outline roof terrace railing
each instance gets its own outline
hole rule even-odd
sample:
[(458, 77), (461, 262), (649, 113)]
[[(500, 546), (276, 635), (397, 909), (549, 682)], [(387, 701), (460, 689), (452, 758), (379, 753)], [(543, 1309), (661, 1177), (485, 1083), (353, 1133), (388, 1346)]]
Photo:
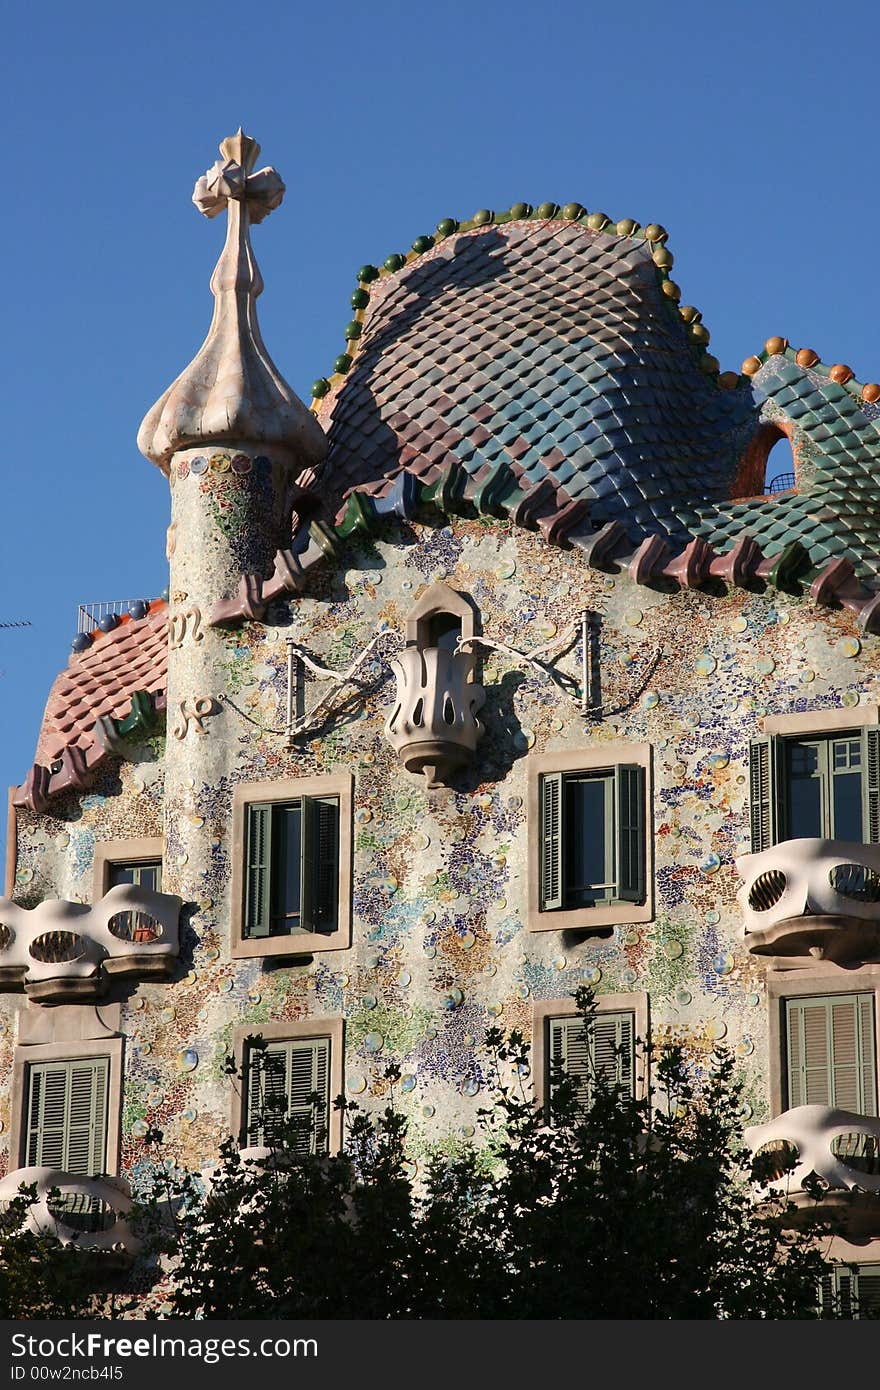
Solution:
[(78, 605), (78, 614), (77, 633), (89, 633), (98, 628), (101, 619), (109, 615), (118, 616), (127, 613), (131, 604), (137, 600), (131, 599), (98, 602)]
[(784, 472), (776, 475), (767, 485), (765, 489), (765, 495), (774, 495), (794, 488), (796, 484), (795, 474), (792, 472)]

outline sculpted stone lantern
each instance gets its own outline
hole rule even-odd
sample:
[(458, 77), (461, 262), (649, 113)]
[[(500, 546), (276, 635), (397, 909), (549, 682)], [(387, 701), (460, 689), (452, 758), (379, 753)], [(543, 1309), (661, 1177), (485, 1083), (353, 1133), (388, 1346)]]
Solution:
[(485, 702), (485, 690), (473, 680), (475, 656), (472, 650), (459, 650), (458, 641), (475, 637), (475, 610), (465, 596), (438, 582), (425, 592), (406, 618), (406, 647), (391, 663), (397, 682), (397, 699), (385, 726), (385, 735), (407, 771), (424, 775), (430, 789), (446, 784), (454, 771), (471, 761), (484, 728), (475, 715)]

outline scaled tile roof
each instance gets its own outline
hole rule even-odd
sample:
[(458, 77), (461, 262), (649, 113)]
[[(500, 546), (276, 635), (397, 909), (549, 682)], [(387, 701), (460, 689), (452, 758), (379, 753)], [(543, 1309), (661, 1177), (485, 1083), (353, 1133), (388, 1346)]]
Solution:
[(89, 772), (110, 753), (123, 752), (126, 733), (149, 729), (152, 716), (164, 708), (167, 671), (167, 603), (156, 599), (142, 620), (123, 615), (111, 632), (94, 631), (90, 645), (84, 652), (71, 654), (67, 667), (55, 680), (48, 699), (39, 736), (34, 767), (14, 797), (17, 804), (39, 809), (46, 797), (71, 787), (82, 787)]
[(730, 392), (720, 389), (684, 320), (664, 291), (650, 242), (597, 231), (576, 222), (519, 220), (450, 236), (411, 265), (373, 285), (352, 368), (337, 391), (318, 406), (330, 443), (325, 478), (341, 494), (355, 486), (381, 486), (407, 468), (429, 483), (452, 457), (474, 478), (503, 461), (525, 490), (548, 478), (559, 503), (586, 500), (597, 524), (619, 519), (633, 537), (660, 526), (680, 537), (688, 529), (681, 516), (693, 507), (695, 478), (703, 501), (722, 501), (731, 495), (739, 459), (751, 431), (752, 401), (748, 384)]
[(880, 516), (876, 480), (880, 465), (880, 411), (875, 401), (856, 398), (846, 382), (835, 381), (818, 361), (806, 368), (786, 345), (781, 351), (767, 354), (750, 379), (756, 417), (761, 423), (777, 425), (790, 438), (797, 468), (797, 490), (768, 497), (758, 496), (717, 508), (695, 503), (692, 531), (722, 548), (745, 529), (766, 548), (777, 549), (797, 539), (807, 548), (814, 567), (847, 552), (865, 576), (880, 579)]
[[(419, 238), (408, 258), (391, 256), (382, 272), (366, 266), (351, 304), (358, 310), (336, 376), (316, 382), (316, 412), (328, 433), (329, 451), (323, 480), (338, 504), (353, 489), (382, 496), (405, 471), (430, 484), (454, 461), (478, 484), (503, 465), (524, 495), (541, 487), (544, 517), (578, 505), (595, 530), (617, 521), (633, 544), (658, 534), (676, 548), (698, 537), (723, 551), (746, 532), (770, 556), (796, 541), (805, 547), (809, 569), (848, 554), (863, 578), (880, 577), (877, 541), (880, 512), (870, 479), (880, 465), (879, 386), (859, 387), (847, 366), (825, 367), (809, 349), (795, 353), (784, 339), (774, 339), (738, 373), (720, 374), (697, 310), (679, 306), (664, 231), (552, 206), (548, 217), (478, 214), (474, 225), (433, 238)], [(770, 446), (781, 433), (790, 437), (797, 465), (797, 491), (764, 497), (764, 465)]]

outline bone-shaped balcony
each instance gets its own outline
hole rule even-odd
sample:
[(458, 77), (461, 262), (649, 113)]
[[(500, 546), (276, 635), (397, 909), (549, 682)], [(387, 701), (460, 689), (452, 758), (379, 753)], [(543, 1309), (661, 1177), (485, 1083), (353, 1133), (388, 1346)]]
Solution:
[(397, 701), (385, 725), (385, 734), (407, 771), (424, 775), (430, 788), (446, 783), (453, 771), (471, 761), (484, 728), (475, 715), (486, 699), (482, 686), (470, 680), (474, 663), (474, 655), (464, 651), (451, 652), (438, 647), (421, 648), (412, 644), (390, 662), (397, 679)]
[(743, 914), (745, 939), (752, 953), (782, 957), (809, 957), (841, 963), (874, 958), (880, 951), (880, 846), (821, 839), (795, 839), (782, 842), (759, 853), (740, 856), (735, 863), (745, 886), (737, 893)]
[(801, 1224), (815, 1218), (829, 1218), (840, 1223), (851, 1238), (880, 1235), (880, 1119), (820, 1105), (803, 1105), (785, 1112), (764, 1125), (747, 1128), (743, 1137), (754, 1158), (756, 1187), (761, 1196), (787, 1198), (793, 1208), (791, 1224)]
[(35, 1000), (56, 1002), (97, 998), (103, 993), (110, 977), (168, 978), (179, 954), (178, 927), (181, 899), (176, 895), (160, 893), (137, 884), (122, 884), (112, 887), (94, 907), (52, 898), (28, 910), (8, 899), (0, 898), (0, 990), (23, 989)]
[(88, 1177), (45, 1167), (27, 1167), (10, 1172), (0, 1183), (0, 1221), (7, 1225), (11, 1219), (11, 1203), (20, 1196), (20, 1188), (35, 1188), (35, 1196), (22, 1207), (20, 1229), (55, 1238), (62, 1244), (102, 1252), (124, 1262), (131, 1261), (142, 1244), (132, 1232), (129, 1220), (132, 1205), (131, 1190), (125, 1179), (118, 1177)]

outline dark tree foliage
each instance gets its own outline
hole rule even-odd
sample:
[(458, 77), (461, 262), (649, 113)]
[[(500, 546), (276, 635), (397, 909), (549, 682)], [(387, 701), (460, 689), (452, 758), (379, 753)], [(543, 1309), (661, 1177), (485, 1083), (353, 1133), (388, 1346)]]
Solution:
[(28, 1209), (36, 1196), (36, 1187), (23, 1186), (18, 1194), (5, 1208), (0, 1219), (0, 1318), (9, 1320), (90, 1318), (103, 1315), (108, 1306), (107, 1271), (94, 1253), (63, 1245), (51, 1236), (35, 1234), (27, 1229), (26, 1220)]
[[(340, 1098), (346, 1129), (345, 1152), (336, 1157), (293, 1156), (297, 1135), (275, 1116), (276, 1141), (263, 1162), (241, 1159), (236, 1141), (228, 1140), (206, 1195), (195, 1178), (163, 1169), (141, 1215), (155, 1248), (171, 1258), (170, 1316), (218, 1318), (816, 1319), (819, 1281), (828, 1267), (808, 1234), (784, 1229), (784, 1203), (754, 1205), (740, 1135), (741, 1096), (730, 1055), (721, 1054), (719, 1068), (697, 1085), (675, 1046), (654, 1058), (651, 1099), (634, 1099), (598, 1073), (587, 1096), (559, 1070), (551, 1078), (550, 1114), (536, 1106), (526, 1089), (530, 1050), (521, 1035), (493, 1029), (486, 1038), (493, 1069), (490, 1106), (481, 1112), (484, 1144), (456, 1157), (436, 1156), (415, 1184), (405, 1164), (406, 1123), (394, 1105), (395, 1067), (387, 1069), (391, 1103), (375, 1118)], [(593, 997), (581, 990), (578, 1003), (591, 1027)]]

